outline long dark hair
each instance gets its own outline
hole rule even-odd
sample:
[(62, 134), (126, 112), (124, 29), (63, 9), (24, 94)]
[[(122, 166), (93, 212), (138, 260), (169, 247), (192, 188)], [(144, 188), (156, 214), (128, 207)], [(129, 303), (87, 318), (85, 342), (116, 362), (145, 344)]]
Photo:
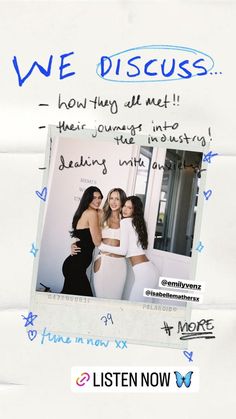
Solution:
[(80, 203), (74, 215), (72, 222), (72, 229), (74, 230), (70, 231), (70, 233), (71, 237), (75, 237), (75, 232), (77, 224), (84, 211), (88, 208), (90, 203), (91, 203), (94, 198), (94, 192), (98, 192), (101, 196), (102, 199), (103, 197), (101, 190), (95, 186), (89, 186), (84, 192), (81, 198)]
[(112, 211), (109, 204), (110, 197), (113, 192), (118, 192), (120, 198), (121, 204), (120, 212), (124, 205), (126, 198), (126, 193), (120, 188), (112, 188), (114, 189), (110, 190), (108, 194), (105, 202), (103, 208), (103, 214), (101, 222), (102, 227), (104, 227), (106, 225), (109, 218), (112, 212)]
[(148, 245), (148, 237), (146, 223), (144, 219), (144, 211), (142, 202), (140, 198), (136, 196), (131, 196), (127, 197), (125, 202), (130, 201), (131, 201), (133, 208), (132, 220), (132, 224), (134, 227), (138, 235), (138, 240), (141, 245), (143, 249), (147, 249)]

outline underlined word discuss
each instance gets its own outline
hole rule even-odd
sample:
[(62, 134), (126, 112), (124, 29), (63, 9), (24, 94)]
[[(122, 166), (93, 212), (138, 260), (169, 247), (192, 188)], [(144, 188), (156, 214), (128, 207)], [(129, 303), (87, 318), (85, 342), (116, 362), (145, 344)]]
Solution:
[(106, 80), (116, 82), (162, 82), (182, 80), (198, 76), (199, 77), (206, 76), (211, 71), (214, 66), (214, 61), (210, 56), (202, 52), (189, 48), (179, 46), (163, 45), (149, 45), (129, 49), (109, 56), (107, 55), (102, 56), (97, 66), (97, 72), (98, 76)]

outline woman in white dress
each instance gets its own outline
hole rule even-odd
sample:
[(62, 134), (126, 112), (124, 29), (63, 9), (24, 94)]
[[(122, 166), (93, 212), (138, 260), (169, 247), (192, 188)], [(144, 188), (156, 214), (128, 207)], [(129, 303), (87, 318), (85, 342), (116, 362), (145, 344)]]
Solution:
[(148, 238), (146, 225), (143, 213), (143, 206), (139, 197), (131, 196), (127, 198), (122, 210), (123, 218), (120, 223), (120, 246), (112, 249), (106, 244), (102, 243), (99, 247), (100, 250), (104, 252), (112, 252), (117, 254), (126, 256), (130, 260), (134, 274), (135, 280), (129, 298), (130, 301), (134, 301), (141, 302), (148, 301), (148, 297), (143, 296), (144, 288), (157, 288), (158, 276), (157, 269), (147, 257), (145, 251), (148, 245)]
[(125, 192), (119, 188), (114, 188), (109, 192), (101, 213), (102, 243), (110, 246), (110, 251), (105, 253), (102, 250), (96, 258), (94, 265), (94, 288), (96, 297), (100, 298), (121, 299), (126, 279), (127, 269), (126, 261), (124, 256), (118, 254), (113, 250), (120, 245), (120, 228), (121, 210), (124, 204), (126, 197)]

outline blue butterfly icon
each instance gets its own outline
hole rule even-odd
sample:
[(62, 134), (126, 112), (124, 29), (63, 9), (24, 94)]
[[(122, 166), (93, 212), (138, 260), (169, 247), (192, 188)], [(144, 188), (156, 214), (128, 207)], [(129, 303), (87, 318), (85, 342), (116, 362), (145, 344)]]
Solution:
[(191, 383), (191, 379), (193, 372), (194, 371), (190, 371), (184, 376), (182, 376), (178, 371), (174, 371), (176, 378), (176, 383), (179, 388), (182, 387), (183, 383), (184, 383), (187, 388), (190, 387)]

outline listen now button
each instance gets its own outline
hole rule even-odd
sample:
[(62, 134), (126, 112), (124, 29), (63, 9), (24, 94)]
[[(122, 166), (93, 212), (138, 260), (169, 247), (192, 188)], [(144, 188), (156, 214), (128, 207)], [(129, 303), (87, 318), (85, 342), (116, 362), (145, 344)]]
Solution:
[(149, 393), (164, 392), (192, 393), (199, 391), (199, 371), (196, 367), (189, 369), (185, 367), (132, 367), (110, 366), (96, 367), (76, 366), (71, 368), (71, 390), (76, 393), (93, 392), (145, 392)]

